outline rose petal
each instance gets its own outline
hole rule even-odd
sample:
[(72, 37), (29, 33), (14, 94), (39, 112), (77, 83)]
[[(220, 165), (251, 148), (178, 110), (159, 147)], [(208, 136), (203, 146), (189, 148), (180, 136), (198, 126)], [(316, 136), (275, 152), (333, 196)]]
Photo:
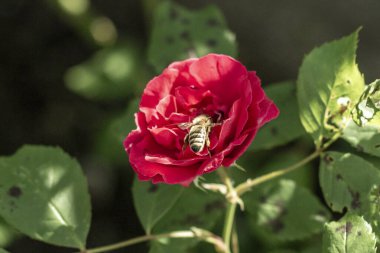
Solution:
[(167, 128), (155, 128), (153, 129), (149, 129), (149, 131), (154, 139), (161, 147), (162, 148), (171, 150), (176, 149), (174, 150), (179, 150), (181, 149), (180, 138), (176, 132), (171, 129)]
[(211, 96), (211, 92), (207, 90), (189, 87), (184, 86), (180, 86), (175, 89), (175, 95), (178, 102), (178, 103), (182, 105), (182, 107), (187, 108), (197, 106), (205, 97), (210, 96)]
[(246, 150), (250, 143), (256, 133), (255, 130), (253, 130), (249, 132), (251, 133), (247, 133), (241, 136), (237, 139), (235, 140), (223, 151), (224, 155), (224, 159), (222, 165), (226, 167), (231, 166), (244, 152)]
[(172, 113), (176, 113), (177, 111), (177, 106), (175, 97), (171, 95), (168, 95), (160, 100), (156, 107), (157, 112), (162, 116), (165, 118), (169, 118)]
[(149, 136), (144, 136), (144, 138), (138, 143), (133, 146), (129, 151), (130, 163), (132, 167), (138, 174), (144, 176), (140, 178), (147, 177), (152, 178), (156, 177), (158, 183), (161, 176), (164, 181), (169, 184), (175, 184), (192, 179), (196, 176), (197, 167), (196, 165), (190, 166), (182, 166), (168, 165), (157, 163), (150, 162), (145, 159), (145, 155), (147, 151), (144, 149), (147, 147), (152, 148), (152, 142)]
[(245, 88), (246, 82), (244, 82), (248, 77), (248, 73), (246, 69), (242, 64), (230, 57), (224, 55), (210, 54), (205, 57), (203, 57), (196, 61), (191, 65), (189, 70), (191, 75), (194, 77), (198, 84), (205, 88), (210, 90), (223, 104), (231, 104), (245, 92)]
[(198, 170), (197, 175), (201, 175), (205, 173), (209, 173), (215, 170), (221, 166), (223, 159), (224, 158), (223, 153), (221, 153), (217, 155), (212, 157), (209, 159), (205, 160)]
[(183, 123), (190, 122), (190, 116), (182, 113), (172, 113), (169, 117), (169, 121), (173, 126), (173, 124), (175, 125), (179, 125), (177, 124)]
[(245, 126), (246, 123), (248, 119), (247, 104), (248, 103), (245, 103), (244, 99), (240, 99), (236, 101), (235, 101), (231, 109), (229, 114), (229, 118), (227, 119), (223, 122), (220, 134), (218, 148), (225, 148), (228, 144), (230, 142), (240, 135)]
[(203, 157), (195, 156), (190, 157), (192, 158), (186, 159), (175, 159), (162, 155), (155, 155), (151, 154), (153, 155), (145, 155), (145, 159), (150, 162), (154, 163), (158, 163), (166, 165), (185, 166), (194, 165), (205, 159)]
[(260, 116), (258, 119), (258, 123), (260, 127), (269, 121), (275, 118), (279, 115), (279, 110), (275, 104), (271, 100), (266, 97), (265, 98), (259, 105), (260, 109)]
[(151, 121), (152, 117), (155, 117), (155, 110), (150, 110), (155, 108), (160, 100), (167, 96), (171, 94), (174, 82), (178, 75), (178, 71), (175, 69), (166, 69), (161, 75), (156, 77), (150, 81), (144, 91), (140, 104), (140, 111), (144, 112), (147, 119), (147, 123)]
[(248, 74), (248, 78), (250, 82), (251, 86), (252, 94), (252, 102), (258, 104), (264, 99), (265, 95), (264, 91), (261, 87), (261, 82), (259, 78), (257, 77), (256, 72), (252, 71), (249, 71)]
[(190, 75), (189, 70), (190, 66), (194, 63), (192, 62), (196, 62), (198, 59), (197, 59), (194, 58), (183, 61), (175, 62), (169, 65), (168, 69), (173, 69), (177, 70), (179, 74), (176, 79), (175, 84), (175, 86), (180, 86), (185, 84), (190, 86), (191, 85), (196, 86), (198, 85), (196, 80)]
[(143, 113), (139, 112), (134, 114), (135, 118), (135, 122), (137, 126), (137, 129), (132, 131), (133, 132), (129, 133), (125, 140), (124, 139), (123, 146), (124, 146), (126, 151), (129, 152), (129, 151), (135, 143), (139, 142), (142, 138), (141, 132), (147, 132), (147, 125), (145, 120), (145, 116)]

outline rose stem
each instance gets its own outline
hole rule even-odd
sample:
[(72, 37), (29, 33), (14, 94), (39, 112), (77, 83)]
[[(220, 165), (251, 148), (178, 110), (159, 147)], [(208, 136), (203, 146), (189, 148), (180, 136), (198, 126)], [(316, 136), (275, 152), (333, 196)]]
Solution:
[(232, 237), (231, 241), (232, 239), (232, 252), (235, 253), (239, 253), (239, 243), (237, 231), (236, 226), (236, 222), (233, 228)]
[(107, 252), (118, 249), (130, 246), (136, 244), (152, 240), (157, 240), (163, 238), (198, 238), (204, 241), (214, 245), (221, 250), (226, 248), (224, 244), (219, 237), (215, 235), (208, 231), (204, 231), (204, 233), (198, 234), (196, 232), (189, 230), (186, 231), (173, 231), (173, 232), (154, 235), (146, 235), (130, 239), (113, 244), (108, 245), (82, 251), (76, 253), (96, 253)]
[(223, 240), (225, 244), (228, 251), (226, 252), (229, 253), (230, 253), (230, 247), (231, 235), (234, 222), (235, 213), (237, 204), (229, 202), (225, 219), (223, 234)]
[(308, 156), (302, 160), (288, 167), (278, 170), (275, 171), (253, 179), (248, 179), (246, 182), (242, 183), (235, 188), (238, 195), (239, 196), (243, 195), (245, 193), (250, 190), (253, 186), (255, 186), (272, 179), (283, 175), (288, 173), (306, 164), (316, 158), (321, 154), (323, 150), (322, 149), (318, 149), (312, 153)]
[[(223, 240), (225, 245), (227, 249), (226, 253), (230, 253), (230, 249), (231, 249), (230, 245), (235, 215), (237, 203), (236, 201), (228, 201), (227, 211), (226, 214), (224, 223), (223, 236)], [(227, 192), (226, 197), (230, 194), (235, 195), (235, 189), (233, 186), (231, 179), (228, 175), (225, 169), (223, 167), (218, 170), (218, 173), (221, 178), (221, 179), (227, 187), (228, 191)]]

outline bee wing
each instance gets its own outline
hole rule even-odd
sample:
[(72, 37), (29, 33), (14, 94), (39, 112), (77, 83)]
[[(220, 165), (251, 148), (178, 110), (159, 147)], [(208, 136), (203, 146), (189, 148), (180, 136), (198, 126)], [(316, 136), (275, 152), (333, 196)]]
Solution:
[(191, 128), (192, 123), (190, 122), (185, 122), (187, 123), (182, 123), (178, 124), (178, 127), (183, 130), (185, 130), (189, 128), (190, 126)]

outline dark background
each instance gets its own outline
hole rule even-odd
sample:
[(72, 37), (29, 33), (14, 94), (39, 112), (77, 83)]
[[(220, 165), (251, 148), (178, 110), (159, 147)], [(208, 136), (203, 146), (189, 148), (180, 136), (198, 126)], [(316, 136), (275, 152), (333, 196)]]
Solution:
[[(123, 109), (127, 103), (119, 102), (96, 102), (88, 100), (71, 92), (64, 86), (63, 75), (68, 68), (89, 58), (98, 49), (88, 43), (48, 4), (49, 0), (42, 1), (14, 0), (0, 0), (0, 156), (13, 154), (23, 144), (42, 144), (60, 146), (71, 155), (78, 159), (86, 172), (90, 185), (93, 204), (93, 220), (88, 242), (88, 246), (101, 245), (143, 234), (134, 210), (130, 190), (133, 175), (129, 166), (114, 166), (104, 162), (102, 158), (92, 152), (93, 138), (101, 128), (102, 122), (108, 113)], [(250, 69), (256, 70), (265, 84), (279, 81), (296, 79), (298, 70), (304, 55), (314, 47), (324, 42), (349, 34), (361, 26), (358, 60), (360, 69), (364, 74), (367, 83), (379, 77), (380, 56), (380, 1), (370, 0), (353, 0), (339, 1), (315, 0), (311, 1), (299, 0), (286, 1), (264, 0), (242, 0), (238, 1), (224, 0), (211, 1), (199, 0), (185, 1), (176, 1), (191, 9), (201, 8), (208, 3), (213, 3), (220, 7), (226, 18), (230, 29), (235, 33), (239, 46), (239, 59)], [(142, 1), (132, 0), (118, 0), (108, 1), (94, 0), (90, 3), (101, 13), (107, 16), (115, 23), (119, 35), (133, 37), (143, 46), (147, 46), (149, 21), (145, 19), (146, 15)], [(52, 247), (22, 237), (9, 247), (10, 252), (72, 252), (69, 250)], [(142, 245), (118, 252), (147, 252), (146, 246)]]

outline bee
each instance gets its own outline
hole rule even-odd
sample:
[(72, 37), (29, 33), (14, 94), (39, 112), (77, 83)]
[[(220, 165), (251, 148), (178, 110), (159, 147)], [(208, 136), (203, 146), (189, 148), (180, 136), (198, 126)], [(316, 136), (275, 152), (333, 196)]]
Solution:
[(195, 153), (201, 153), (205, 147), (208, 148), (210, 147), (210, 142), (209, 135), (211, 131), (212, 127), (222, 124), (220, 123), (213, 123), (211, 117), (205, 114), (201, 114), (194, 118), (192, 122), (184, 123), (179, 124), (178, 127), (183, 130), (189, 129), (189, 133), (185, 136), (183, 149), (184, 151), (189, 144), (190, 149)]

